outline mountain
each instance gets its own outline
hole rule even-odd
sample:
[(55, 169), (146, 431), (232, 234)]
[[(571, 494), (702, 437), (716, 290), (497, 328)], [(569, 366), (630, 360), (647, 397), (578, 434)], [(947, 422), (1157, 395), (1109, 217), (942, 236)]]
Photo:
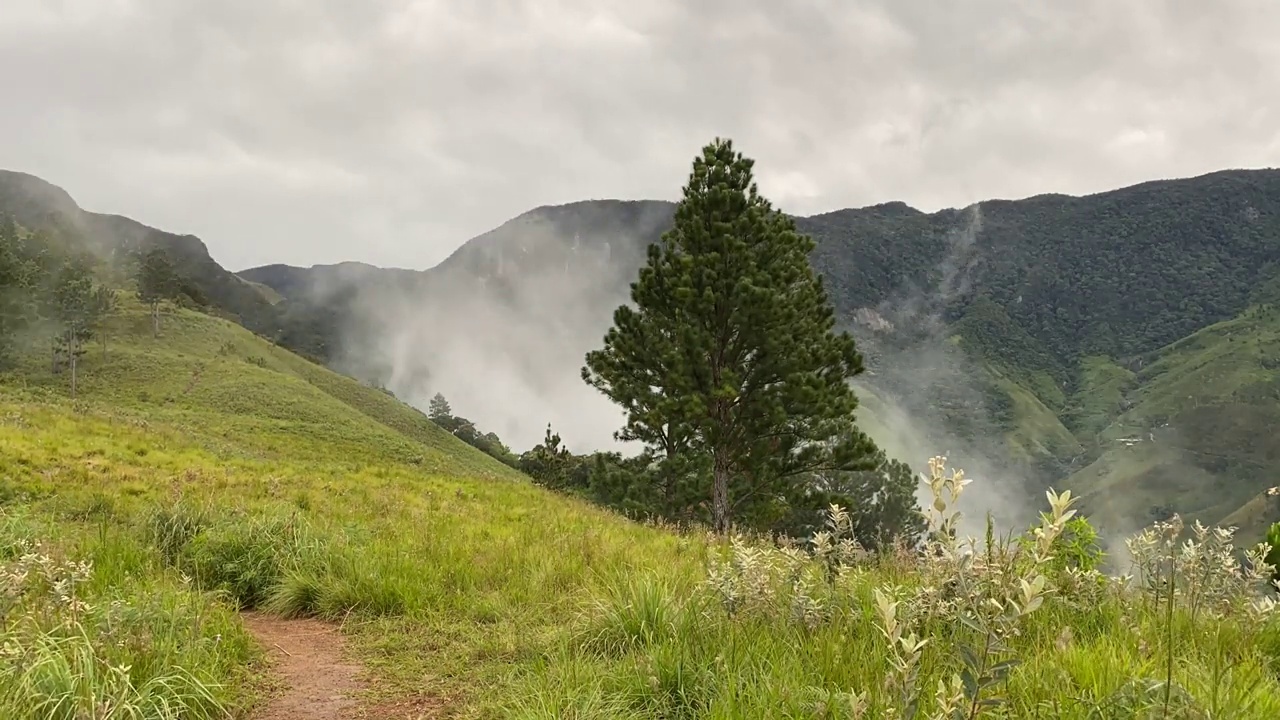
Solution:
[[(812, 258), (845, 327), (855, 332), (870, 369), (858, 382), (861, 423), (887, 451), (917, 465), (938, 452), (990, 483), (983, 505), (1016, 518), (1049, 485), (1076, 489), (1110, 532), (1124, 532), (1175, 511), (1209, 522), (1247, 517), (1250, 532), (1279, 517), (1265, 492), (1280, 470), (1280, 409), (1276, 306), (1280, 303), (1280, 170), (1231, 170), (1188, 179), (1158, 181), (1081, 197), (1046, 195), (926, 213), (897, 202), (795, 219), (818, 242)], [(355, 262), (307, 268), (273, 265), (231, 274), (216, 263), (198, 238), (168, 234), (123, 218), (86, 212), (59, 189), (30, 175), (0, 174), (0, 208), (28, 227), (71, 234), (110, 253), (155, 243), (173, 252), (211, 310), (347, 374), (381, 384), (420, 407), (440, 389), (466, 415), (520, 449), (540, 440), (549, 419), (580, 452), (607, 445), (620, 416), (577, 376), (584, 352), (599, 343), (647, 250), (671, 224), (672, 203), (652, 201), (587, 201), (532, 210), (468, 242), (438, 266), (424, 271), (379, 268)]]
[(175, 234), (153, 228), (126, 217), (82, 210), (66, 191), (39, 178), (25, 173), (0, 170), (0, 212), (10, 215), (18, 224), (30, 230), (48, 232), (85, 245), (103, 257), (121, 259), (128, 255), (158, 247), (165, 250), (174, 263), (176, 269), (189, 283), (188, 293), (199, 304), (258, 333), (270, 336), (279, 331), (278, 315), (273, 304), (278, 300), (275, 291), (252, 283), (225, 269), (211, 257), (206, 245), (195, 236)]
[[(1032, 495), (1048, 484), (1075, 487), (1118, 533), (1178, 510), (1210, 523), (1225, 518), (1272, 483), (1280, 468), (1275, 365), (1280, 353), (1266, 338), (1276, 328), (1267, 309), (1280, 301), (1280, 171), (1235, 169), (1187, 179), (1157, 181), (1081, 197), (1046, 195), (926, 213), (898, 202), (796, 218), (798, 228), (818, 241), (811, 261), (824, 278), (839, 316), (858, 338), (871, 370), (860, 382), (867, 425), (879, 441), (920, 463), (928, 453), (945, 450), (981, 475), (1006, 477)], [(406, 304), (425, 316), (426, 336), (483, 345), (489, 353), (508, 347), (515, 326), (535, 360), (501, 366), (537, 386), (569, 387), (585, 351), (598, 342), (643, 258), (644, 249), (671, 225), (672, 203), (595, 201), (535, 209), (465, 244), (443, 264), (413, 275), (368, 269), (267, 267), (243, 271), (240, 276), (273, 288), (301, 307), (324, 307), (326, 347), (361, 347), (363, 362), (337, 356), (328, 359), (392, 383), (409, 369), (430, 379), (433, 359), (370, 361), (379, 338), (396, 337), (412, 348), (431, 344), (408, 328)], [(1148, 437), (1160, 428), (1160, 457), (1138, 460), (1140, 443), (1126, 444), (1129, 435)], [(1209, 462), (1205, 447), (1216, 446), (1225, 460)], [(1174, 382), (1209, 373), (1215, 382)], [(449, 307), (447, 323), (433, 316), (437, 307)]]
[[(905, 704), (883, 678), (900, 655), (881, 635), (871, 598), (888, 585), (929, 590), (957, 580), (952, 567), (901, 555), (848, 567), (841, 551), (812, 558), (808, 542), (785, 549), (749, 539), (742, 545), (665, 525), (643, 524), (543, 487), (464, 444), (394, 397), (317, 366), (223, 318), (165, 305), (159, 337), (153, 336), (150, 310), (125, 293), (109, 324), (109, 346), (82, 356), (80, 394), (71, 401), (66, 374), (52, 375), (41, 343), (0, 374), (0, 564), (6, 584), (0, 716), (22, 720), (64, 717), (120, 716), (196, 720), (273, 717), (682, 719), (820, 717), (855, 695), (894, 709)], [(980, 602), (1013, 600), (1048, 619), (1015, 619), (1006, 645), (1023, 663), (1000, 692), (1009, 717), (1035, 717), (1047, 705), (1118, 709), (1105, 717), (1155, 716), (1162, 703), (1160, 649), (1184, 683), (1174, 701), (1195, 711), (1227, 697), (1223, 718), (1265, 720), (1280, 716), (1279, 653), (1271, 620), (1245, 609), (1257, 590), (1201, 551), (1178, 577), (1235, 605), (1199, 603), (1191, 594), (1171, 613), (1160, 584), (1135, 583), (1130, 593), (1097, 592), (1053, 562), (962, 566), (960, 582), (983, 593), (957, 593), (963, 611), (977, 613)], [(928, 689), (953, 677), (985, 635), (956, 623), (953, 605), (922, 602), (929, 651), (917, 687)], [(1039, 610), (1020, 597), (1038, 576), (1051, 584)], [(1214, 338), (1201, 337), (1175, 351), (1195, 355), (1210, 349)], [(1270, 513), (1269, 495), (1242, 506), (1240, 514)], [(1108, 388), (1130, 376), (1098, 367), (1097, 380)], [(841, 582), (828, 583), (834, 553)], [(1227, 661), (1240, 671), (1214, 674)]]

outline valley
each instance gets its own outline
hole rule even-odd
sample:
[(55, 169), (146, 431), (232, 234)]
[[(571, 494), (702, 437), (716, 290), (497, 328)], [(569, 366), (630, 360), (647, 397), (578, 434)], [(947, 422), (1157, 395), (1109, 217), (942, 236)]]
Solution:
[[(147, 718), (275, 718), (300, 697), (323, 694), (288, 664), (290, 635), (261, 623), (305, 620), (323, 641), (340, 712), (370, 718), (837, 717), (899, 702), (883, 678), (911, 681), (899, 661), (930, 679), (916, 691), (931, 713), (965, 690), (954, 659), (978, 654), (964, 623), (1017, 628), (1004, 647), (980, 651), (1012, 717), (1133, 717), (1139, 707), (1190, 707), (1212, 696), (1215, 715), (1263, 720), (1280, 714), (1280, 632), (1248, 572), (1227, 566), (1279, 519), (1280, 421), (1280, 171), (1234, 171), (1080, 197), (1046, 196), (926, 214), (897, 203), (795, 219), (818, 243), (810, 258), (869, 368), (854, 380), (859, 425), (888, 454), (921, 473), (921, 506), (959, 480), (929, 458), (943, 454), (972, 481), (959, 501), (966, 533), (983, 534), (985, 511), (1015, 534), (1035, 524), (1062, 557), (1017, 554), (995, 543), (980, 569), (886, 553), (875, 560), (801, 537), (800, 550), (710, 536), (703, 528), (638, 521), (548, 487), (449, 432), (427, 415), (435, 392), (518, 455), (540, 440), (549, 421), (580, 456), (608, 448), (621, 416), (580, 380), (584, 352), (598, 346), (648, 249), (672, 223), (670, 203), (597, 201), (537, 209), (467, 243), (440, 266), (419, 272), (362, 265), (223, 269), (199, 239), (80, 209), (65, 191), (30, 175), (0, 173), (0, 212), (15, 218), (21, 242), (88, 250), (103, 262), (94, 282), (126, 290), (76, 356), (76, 396), (39, 326), (23, 326), (0, 374), (0, 556), (6, 572), (6, 653), (0, 659), (0, 701), (23, 719), (49, 716), (36, 699), (55, 696), (69, 709), (109, 689), (113, 705)], [(1231, 548), (1211, 538), (1194, 547), (1208, 619), (1196, 626), (1199, 595), (1172, 597), (1159, 591), (1159, 567), (1180, 550), (1158, 526), (1130, 555), (1157, 574), (1156, 590), (1127, 589), (1091, 573), (1098, 555), (1052, 488), (1117, 550), (1125, 537), (1172, 516), (1240, 527)], [(123, 258), (158, 248), (174, 259), (174, 297), (151, 309), (137, 298)], [(1007, 617), (939, 599), (937, 588), (957, 588), (1017, 610)], [(900, 621), (930, 630), (926, 646), (885, 641)], [(1175, 673), (1179, 694), (1139, 681)], [(850, 531), (832, 517), (835, 539)]]
[[(1001, 486), (1000, 496), (1019, 498), (1003, 509), (1025, 520), (1046, 486), (1075, 489), (1109, 534), (1122, 535), (1175, 512), (1210, 523), (1221, 522), (1257, 498), (1280, 477), (1276, 363), (1280, 297), (1280, 171), (1226, 171), (1195, 178), (1154, 182), (1080, 198), (1050, 195), (926, 214), (895, 203), (796, 219), (798, 228), (818, 240), (811, 263), (825, 279), (840, 322), (854, 333), (871, 372), (859, 378), (865, 427), (917, 469), (937, 449)], [(439, 266), (423, 271), (384, 269), (355, 263), (307, 268), (269, 266), (232, 273), (218, 266), (199, 239), (157, 231), (123, 218), (85, 213), (65, 192), (36, 178), (9, 173), (0, 184), (0, 209), (40, 227), (76, 229), (110, 252), (150, 245), (170, 247), (203, 306), (330, 368), (388, 389), (419, 409), (441, 390), (467, 416), (520, 452), (539, 441), (550, 421), (576, 453), (615, 448), (616, 410), (578, 379), (582, 356), (603, 334), (649, 246), (671, 225), (671, 203), (651, 201), (593, 201), (533, 210), (467, 243)], [(1280, 518), (1271, 508), (1243, 526), (1250, 538)], [(1158, 433), (1158, 446), (1121, 442)]]

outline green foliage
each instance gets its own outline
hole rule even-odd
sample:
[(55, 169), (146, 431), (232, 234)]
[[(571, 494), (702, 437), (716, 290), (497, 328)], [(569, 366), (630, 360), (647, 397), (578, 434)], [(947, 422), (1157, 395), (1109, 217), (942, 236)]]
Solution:
[[(14, 680), (13, 687), (52, 689), (21, 706), (15, 717), (45, 717), (36, 704), (49, 696), (129, 700), (146, 717), (226, 717), (199, 698), (202, 686), (237, 716), (246, 716), (258, 690), (254, 650), (233, 610), (242, 603), (283, 615), (339, 620), (379, 699), (445, 698), (458, 717), (553, 718), (850, 717), (860, 696), (872, 718), (914, 686), (922, 717), (958, 691), (962, 700), (1003, 702), (979, 717), (1141, 717), (1164, 703), (1165, 656), (1176, 652), (1170, 703), (1217, 716), (1262, 720), (1278, 713), (1276, 621), (1239, 614), (1251, 597), (1211, 553), (1137, 549), (1149, 566), (1172, 563), (1178, 575), (1172, 622), (1143, 584), (1125, 591), (1080, 569), (1028, 561), (1035, 540), (988, 554), (914, 554), (889, 547), (869, 555), (844, 542), (854, 537), (852, 514), (799, 548), (746, 541), (718, 543), (703, 535), (646, 527), (527, 483), (386, 394), (312, 365), (225, 321), (179, 309), (167, 317), (164, 338), (152, 339), (147, 310), (125, 297), (110, 358), (85, 357), (94, 378), (73, 406), (42, 363), (19, 364), (22, 382), (0, 385), (0, 493), (7, 510), (0, 528), (0, 556), (21, 557), (24, 537), (57, 540), (49, 555), (94, 560), (83, 599), (114, 614), (93, 616), (89, 644), (23, 642), (19, 647), (46, 662), (10, 664), (14, 677), (57, 666), (60, 684)], [(917, 665), (896, 669), (915, 656), (889, 644), (877, 589), (892, 603), (900, 637), (925, 639)], [(632, 458), (588, 456), (587, 468), (619, 476), (653, 469)], [(1006, 620), (987, 599), (1030, 607), (1021, 580), (1041, 599), (1034, 611)], [(694, 465), (669, 486), (678, 499), (684, 481), (705, 500), (705, 466)], [(1074, 519), (1051, 513), (1052, 556), (1066, 546)], [(612, 488), (589, 472), (581, 492), (604, 493)], [(952, 683), (966, 669), (980, 695)], [(131, 665), (128, 684), (105, 669)], [(1004, 635), (986, 643), (987, 626)], [(1039, 589), (1032, 569), (1048, 579)]]
[[(931, 462), (930, 486), (937, 494), (929, 525), (936, 540), (920, 555), (861, 553), (842, 532), (826, 532), (806, 544), (782, 546), (736, 538), (711, 549), (704, 581), (691, 591), (660, 575), (629, 575), (616, 579), (598, 595), (545, 672), (537, 674), (505, 715), (516, 718), (589, 717), (681, 717), (928, 718), (935, 720), (1018, 717), (1092, 718), (1209, 717), (1265, 718), (1280, 707), (1270, 636), (1278, 629), (1275, 604), (1252, 595), (1259, 568), (1226, 561), (1231, 543), (1152, 543), (1150, 534), (1133, 538), (1133, 555), (1145, 567), (1167, 568), (1178, 593), (1169, 595), (1160, 583), (1133, 585), (1056, 559), (1072, 542), (1066, 527), (1077, 525), (1070, 495), (1049, 494), (1050, 508), (1030, 533), (973, 547), (947, 530), (955, 516), (949, 503), (967, 483), (960, 473), (948, 474)], [(831, 528), (849, 527), (832, 512)]]
[[(1265, 542), (1268, 544), (1269, 548), (1266, 558), (1267, 562), (1277, 568), (1276, 572), (1272, 576), (1273, 583), (1280, 582), (1280, 522), (1272, 524), (1266, 534)], [(1276, 585), (1276, 589), (1280, 591), (1280, 585)]]
[[(32, 527), (26, 537), (4, 538), (19, 548), (0, 561), (0, 637), (5, 645), (0, 657), (0, 703), (6, 717), (26, 719), (101, 717), (108, 709), (113, 716), (163, 720), (223, 718), (246, 705), (247, 697), (236, 692), (256, 654), (239, 624), (224, 606), (157, 572), (147, 550), (125, 534), (100, 532), (83, 561), (65, 559)], [(6, 510), (4, 520), (15, 519)]]
[(1048, 567), (1058, 572), (1064, 572), (1069, 568), (1087, 572), (1098, 569), (1103, 558), (1103, 552), (1099, 542), (1098, 533), (1084, 516), (1076, 516), (1065, 523), (1061, 534), (1055, 544), (1054, 557), (1046, 563)]
[(560, 436), (552, 432), (551, 424), (548, 424), (544, 441), (520, 456), (517, 467), (538, 484), (554, 489), (565, 489), (573, 484), (571, 476), (575, 459), (568, 449), (562, 446)]
[[(998, 305), (987, 296), (981, 295), (966, 307), (960, 319), (951, 326), (951, 331), (959, 335), (967, 350), (982, 358), (990, 358), (999, 369), (1035, 393), (1040, 400), (1053, 409), (1061, 409), (1063, 401), (1062, 387), (1067, 384), (1070, 374), (1062, 362), (1018, 324)], [(1044, 380), (1036, 376), (1043, 372)]]
[(26, 330), (31, 320), (32, 310), (32, 264), (26, 254), (26, 247), (12, 218), (0, 212), (0, 369), (11, 363), (18, 334)]
[(77, 388), (77, 367), (79, 358), (86, 352), (85, 345), (94, 335), (102, 332), (105, 319), (116, 308), (115, 291), (96, 281), (97, 262), (81, 249), (67, 247), (39, 234), (24, 236), (11, 218), (0, 216), (0, 366), (12, 363), (14, 355), (47, 340), (52, 348), (52, 373), (69, 367), (73, 398)]
[(619, 439), (640, 441), (669, 459), (705, 455), (711, 462), (713, 523), (717, 532), (726, 532), (735, 513), (747, 517), (749, 505), (768, 501), (803, 474), (822, 468), (862, 469), (875, 447), (852, 423), (857, 400), (846, 381), (864, 370), (851, 335), (833, 332), (835, 320), (822, 284), (806, 261), (814, 242), (795, 231), (793, 220), (777, 211), (760, 195), (752, 178), (753, 161), (734, 151), (730, 140), (715, 140), (696, 158), (671, 230), (650, 251), (630, 294), (635, 306), (619, 306), (602, 348), (587, 354), (582, 378), (625, 409), (628, 417)]
[[(1261, 435), (1272, 413), (1243, 396), (1275, 397), (1280, 353), (1266, 345), (1265, 317), (1278, 318), (1280, 172), (1221, 171), (1190, 179), (1146, 183), (1080, 198), (1050, 195), (925, 214), (898, 202), (795, 219), (795, 228), (817, 241), (809, 260), (822, 277), (840, 325), (854, 325), (857, 311), (876, 307), (897, 324), (892, 331), (858, 331), (858, 348), (875, 377), (861, 376), (862, 384), (895, 398), (904, 409), (941, 427), (929, 444), (962, 448), (1001, 475), (1021, 477), (1032, 494), (1047, 485), (1106, 489), (1095, 509), (1118, 497), (1126, 512), (1099, 521), (1116, 531), (1157, 503), (1214, 522), (1229, 516), (1261, 488), (1258, 477), (1276, 473), (1274, 438)], [(360, 325), (359, 299), (390, 287), (417, 294), (424, 284), (505, 298), (466, 279), (494, 276), (494, 251), (529, 246), (519, 272), (536, 274), (552, 268), (592, 287), (590, 296), (524, 311), (530, 322), (563, 323), (565, 307), (610, 307), (599, 298), (620, 298), (650, 245), (671, 227), (673, 205), (665, 203), (586, 202), (537, 210), (464, 246), (455, 259), (425, 273), (343, 265), (308, 269), (270, 266), (243, 273), (264, 285), (244, 282), (216, 264), (198, 239), (158, 231), (121, 218), (82, 212), (66, 194), (35, 178), (0, 172), (0, 206), (57, 252), (34, 254), (37, 266), (73, 246), (92, 247), (100, 257), (125, 257), (159, 247), (170, 257), (192, 302), (314, 359), (334, 359), (343, 332)], [(1199, 357), (1179, 349), (1180, 387), (1142, 371), (1152, 358), (1216, 324), (1234, 336), (1199, 335)], [(1159, 462), (1116, 455), (1117, 437), (1141, 436), (1168, 423), (1171, 449)], [(1154, 487), (1181, 454), (1197, 464), (1172, 493)], [(28, 340), (32, 329), (15, 330), (14, 313), (0, 312), (0, 346)], [(912, 363), (917, 356), (936, 357), (939, 338), (955, 338), (935, 367)], [(607, 327), (602, 311), (574, 317), (575, 325)], [(1177, 417), (1195, 404), (1213, 407), (1187, 419)], [(761, 505), (761, 517), (779, 504), (776, 493)], [(1256, 429), (1240, 435), (1216, 429), (1248, 425)], [(1235, 321), (1256, 312), (1253, 329)], [(1211, 430), (1198, 438), (1180, 426)], [(1248, 531), (1259, 538), (1266, 524), (1254, 524)], [(1208, 506), (1200, 498), (1219, 498), (1221, 507)], [(334, 292), (310, 292), (322, 284)]]
[(472, 421), (460, 416), (453, 415), (451, 406), (442, 393), (436, 393), (429, 402), (428, 415), (432, 422), (452, 434), (460, 440), (511, 467), (517, 467), (518, 459), (496, 434), (491, 432), (485, 433), (478, 429)]
[(271, 515), (264, 517), (220, 518), (190, 537), (180, 548), (176, 561), (177, 566), (204, 587), (228, 592), (241, 609), (262, 607), (288, 574), (296, 571), (301, 560), (311, 548), (306, 520), (291, 516)]
[[(1256, 307), (1235, 318), (1216, 324), (1124, 366), (1097, 357), (1086, 363), (1083, 384), (1072, 401), (1079, 433), (1090, 427), (1100, 429), (1092, 441), (1098, 455), (1085, 459), (1062, 484), (1079, 492), (1100, 529), (1111, 535), (1175, 513), (1209, 524), (1239, 526), (1242, 537), (1260, 541), (1280, 513), (1273, 502), (1255, 502), (1280, 474), (1280, 436), (1273, 431), (1280, 419), (1280, 372), (1268, 366), (1268, 358), (1280, 356), (1280, 316)], [(1160, 507), (1163, 515), (1147, 516), (1151, 507)]]
[(153, 337), (158, 335), (160, 330), (159, 309), (163, 301), (176, 299), (181, 289), (182, 283), (167, 253), (162, 248), (152, 248), (141, 255), (139, 259), (136, 278), (137, 296), (151, 311)]
[(100, 284), (95, 289), (92, 302), (93, 333), (101, 338), (104, 356), (107, 350), (108, 334), (108, 322), (120, 309), (118, 291), (104, 284)]
[(832, 285), (832, 299), (843, 316), (861, 307), (875, 307), (899, 292), (941, 290), (949, 305), (947, 317), (955, 320), (972, 299), (984, 296), (1039, 346), (1030, 350), (1020, 341), (1005, 347), (988, 345), (998, 359), (1019, 367), (1044, 366), (1043, 348), (1057, 364), (1070, 365), (1085, 354), (1122, 358), (1149, 352), (1245, 310), (1256, 288), (1274, 278), (1280, 220), (1280, 173), (1272, 170), (1216, 172), (1193, 178), (1150, 182), (1084, 197), (1045, 195), (1014, 201), (988, 201), (967, 211), (945, 210), (928, 215), (896, 203), (805, 218), (801, 228), (819, 241), (813, 263)]
[(440, 393), (436, 393), (429, 402), (428, 416), (435, 422), (442, 425), (451, 422), (453, 417), (452, 409), (446, 398)]
[(807, 508), (805, 512), (795, 512), (791, 523), (776, 529), (795, 537), (809, 536), (822, 529), (829, 508), (834, 505), (846, 508), (849, 516), (851, 537), (863, 548), (873, 551), (884, 550), (895, 544), (910, 548), (917, 546), (926, 526), (916, 499), (919, 482), (917, 475), (905, 463), (889, 458), (881, 451), (877, 451), (872, 469), (830, 472), (815, 476), (810, 489), (794, 502), (795, 506)]

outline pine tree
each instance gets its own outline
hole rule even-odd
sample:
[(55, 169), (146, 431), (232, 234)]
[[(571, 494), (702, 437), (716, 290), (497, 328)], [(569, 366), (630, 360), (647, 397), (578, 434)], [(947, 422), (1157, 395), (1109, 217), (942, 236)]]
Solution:
[(8, 215), (0, 215), (0, 369), (11, 363), (18, 333), (25, 328), (29, 318), (28, 311), (31, 294), (28, 284), (29, 268), (23, 256), (23, 250), (16, 225)]
[(627, 417), (618, 439), (640, 441), (670, 459), (703, 457), (710, 463), (712, 520), (717, 533), (728, 531), (734, 512), (752, 503), (774, 502), (788, 487), (818, 469), (866, 470), (874, 467), (875, 446), (853, 423), (857, 400), (847, 381), (863, 371), (862, 359), (850, 334), (834, 332), (834, 314), (821, 281), (807, 261), (814, 242), (796, 231), (792, 220), (761, 196), (752, 178), (753, 161), (734, 151), (731, 140), (716, 139), (696, 158), (671, 230), (649, 249), (648, 261), (631, 287), (633, 306), (618, 307), (602, 348), (588, 353), (582, 378), (622, 407)]
[(60, 329), (54, 340), (64, 353), (70, 373), (70, 393), (72, 398), (76, 398), (78, 385), (78, 360), (84, 353), (84, 343), (91, 338), (103, 310), (94, 284), (92, 272), (86, 260), (82, 258), (72, 258), (59, 270), (50, 301), (51, 315)]
[(865, 548), (871, 550), (881, 549), (897, 541), (912, 547), (920, 540), (927, 528), (915, 496), (919, 481), (915, 473), (903, 462), (889, 458), (882, 451), (875, 455), (875, 469), (854, 472), (816, 473), (809, 495), (811, 511), (804, 525), (787, 529), (795, 536), (807, 535), (823, 528), (826, 511), (831, 504), (836, 504), (848, 511), (855, 539)]
[(565, 487), (570, 469), (574, 459), (570, 452), (562, 445), (560, 436), (552, 431), (550, 422), (546, 430), (544, 441), (521, 456), (517, 468), (528, 475), (538, 484), (557, 489)]
[(108, 341), (108, 331), (107, 322), (117, 311), (119, 306), (118, 293), (113, 289), (105, 285), (99, 285), (94, 292), (93, 301), (95, 312), (95, 322), (94, 331), (99, 337), (101, 341), (103, 359), (107, 359)]
[(443, 427), (452, 425), (453, 417), (451, 406), (443, 394), (437, 392), (429, 401), (428, 416), (430, 419)]
[(159, 310), (161, 302), (175, 298), (179, 292), (180, 280), (166, 253), (161, 248), (154, 248), (143, 255), (138, 269), (137, 284), (137, 297), (149, 307), (152, 320), (153, 337), (159, 337)]

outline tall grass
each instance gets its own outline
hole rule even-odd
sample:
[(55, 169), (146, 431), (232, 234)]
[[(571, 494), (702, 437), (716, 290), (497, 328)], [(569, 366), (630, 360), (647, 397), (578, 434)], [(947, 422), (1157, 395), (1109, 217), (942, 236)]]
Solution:
[(155, 573), (136, 575), (128, 572), (105, 583), (95, 576), (95, 560), (123, 569), (148, 553), (125, 538), (104, 537), (93, 558), (77, 561), (60, 556), (57, 548), (14, 532), (22, 523), (4, 512), (6, 558), (0, 562), (0, 704), (6, 718), (39, 720), (227, 718), (248, 698), (235, 690), (256, 656), (233, 614), (214, 600)]
[(1229, 529), (1200, 529), (1180, 544), (1177, 524), (1156, 526), (1129, 541), (1140, 577), (1107, 578), (1093, 568), (1097, 560), (1063, 562), (1058, 552), (1076, 558), (1066, 527), (1077, 522), (1070, 493), (1048, 493), (1049, 507), (1038, 526), (1019, 537), (960, 540), (954, 534), (958, 514), (950, 509), (969, 481), (935, 458), (929, 480), (936, 500), (928, 509), (932, 537), (923, 553), (866, 554), (852, 540), (845, 512), (832, 507), (828, 529), (804, 544), (764, 544), (733, 537), (710, 560), (704, 582), (691, 594), (654, 575), (621, 579), (582, 620), (551, 661), (526, 677), (523, 696), (507, 705), (508, 716), (522, 718), (946, 718), (1280, 718), (1279, 614), (1266, 586), (1272, 569), (1263, 561), (1265, 547), (1249, 549), (1247, 563), (1237, 562)]
[[(1006, 717), (1045, 718), (1280, 717), (1280, 627), (1258, 586), (1262, 565), (1225, 562), (1232, 538), (1218, 530), (1203, 531), (1184, 544), (1178, 529), (1158, 526), (1131, 544), (1137, 567), (1129, 580), (1099, 575), (1070, 495), (1054, 496), (1036, 529), (1019, 537), (971, 543), (952, 536), (952, 502), (967, 480), (939, 465), (930, 474), (942, 506), (930, 510), (935, 539), (925, 555), (899, 549), (871, 555), (852, 542), (843, 513), (833, 510), (827, 530), (805, 543), (776, 544), (643, 527), (513, 479), (442, 440), (432, 446), (373, 420), (394, 410), (361, 401), (316, 401), (322, 385), (288, 368), (270, 348), (254, 348), (269, 367), (208, 365), (197, 388), (182, 396), (195, 356), (145, 352), (139, 346), (114, 356), (111, 402), (94, 402), (88, 378), (83, 402), (74, 406), (35, 394), (0, 402), (0, 563), (9, 568), (34, 552), (69, 571), (91, 562), (87, 579), (73, 582), (75, 606), (43, 586), (23, 589), (5, 615), (4, 644), (41, 661), (4, 663), (0, 715), (24, 718), (71, 706), (91, 717), (179, 717), (242, 713), (255, 699), (255, 650), (236, 619), (237, 608), (341, 620), (378, 696), (439, 695), (459, 717), (692, 718)], [(132, 400), (128, 379), (144, 377), (133, 362), (170, 384), (173, 401)], [(254, 393), (279, 395), (262, 409), (231, 401)], [(169, 325), (190, 335), (194, 355), (210, 327)], [(287, 370), (295, 379), (278, 383), (264, 373)]]

